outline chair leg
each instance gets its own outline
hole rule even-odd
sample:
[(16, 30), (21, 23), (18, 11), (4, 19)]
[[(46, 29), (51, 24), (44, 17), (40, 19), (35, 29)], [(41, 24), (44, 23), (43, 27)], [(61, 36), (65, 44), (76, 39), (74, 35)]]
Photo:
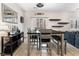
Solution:
[(57, 47), (57, 53), (59, 56), (59, 42), (58, 40)]
[[(49, 44), (47, 44), (47, 48), (49, 48)], [(48, 51), (50, 49), (47, 49), (47, 53)]]
[(33, 39), (34, 44), (35, 46), (35, 39)]
[(50, 56), (52, 56), (51, 45), (50, 43), (46, 45), (48, 45), (48, 50), (47, 51)]
[(67, 41), (65, 41), (65, 54), (67, 54)]
[(47, 49), (48, 47), (47, 51), (49, 55), (49, 44), (47, 44)]
[(50, 56), (52, 56), (52, 54), (51, 45), (49, 49), (50, 49)]

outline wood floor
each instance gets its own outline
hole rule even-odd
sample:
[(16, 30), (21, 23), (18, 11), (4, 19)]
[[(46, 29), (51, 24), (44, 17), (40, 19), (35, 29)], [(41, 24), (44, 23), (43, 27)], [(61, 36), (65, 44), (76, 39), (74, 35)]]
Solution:
[[(13, 55), (14, 56), (27, 56), (27, 47), (28, 49), (27, 45), (27, 41), (25, 41), (25, 42), (21, 44), (21, 46), (17, 49)], [(67, 44), (67, 54), (63, 56), (79, 56), (79, 49), (78, 49), (74, 47), (69, 44)], [(47, 50), (42, 50), (40, 51), (35, 48), (32, 48), (30, 51), (30, 56), (49, 56), (49, 52), (48, 54)], [(51, 55), (54, 56), (58, 56), (57, 53), (56, 49), (54, 47), (51, 52)], [(59, 54), (59, 56), (60, 56), (60, 55)]]

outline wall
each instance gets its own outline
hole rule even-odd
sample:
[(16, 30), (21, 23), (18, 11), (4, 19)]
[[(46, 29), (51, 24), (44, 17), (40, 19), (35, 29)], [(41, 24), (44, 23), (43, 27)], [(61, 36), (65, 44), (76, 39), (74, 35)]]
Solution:
[[(12, 9), (17, 12), (18, 18), (17, 20), (18, 24), (12, 24), (18, 26), (18, 27), (21, 31), (25, 31), (23, 29), (23, 25), (24, 24), (20, 23), (20, 16), (24, 16), (24, 12), (19, 6), (18, 7), (16, 3), (8, 3), (4, 4), (6, 5)], [(8, 22), (8, 24), (9, 24), (9, 23)]]
[[(0, 24), (1, 22), (1, 18), (2, 20), (1, 15), (1, 3), (0, 6)], [(1, 52), (1, 39), (0, 40), (0, 54)], [(1, 34), (0, 36), (1, 37)]]
[[(45, 15), (41, 16), (36, 16), (33, 14), (37, 12), (32, 11), (34, 12), (30, 11), (27, 11), (25, 14), (25, 24), (24, 22), (25, 26), (25, 31), (24, 29), (26, 38), (27, 36), (27, 28), (28, 28), (32, 27), (30, 28), (34, 27), (34, 25), (36, 22), (34, 20), (38, 18), (31, 18), (34, 17), (48, 17), (43, 19), (47, 20), (46, 21), (46, 28), (48, 29), (52, 29), (64, 31), (69, 30), (70, 26), (70, 24), (66, 25), (65, 24), (63, 28), (52, 28), (52, 25), (57, 25), (57, 22), (52, 21), (52, 22), (48, 20), (52, 18), (52, 19), (56, 19), (57, 18), (62, 20), (60, 21), (69, 21), (70, 22), (68, 19), (68, 12), (57, 12), (45, 11), (41, 11), (45, 13)], [(33, 20), (35, 22), (32, 22)]]
[[(79, 31), (79, 10), (74, 10), (76, 11), (70, 11), (68, 15), (69, 16), (70, 24), (74, 25), (73, 26), (73, 28), (70, 27), (70, 31)], [(77, 20), (77, 28), (75, 28), (76, 24), (75, 26), (76, 22)], [(71, 22), (72, 21), (74, 22)]]
[[(48, 17), (46, 20), (45, 18), (46, 22), (46, 28), (51, 29), (53, 29), (63, 31), (79, 31), (79, 19), (78, 21), (79, 17), (79, 10), (75, 10), (75, 11), (61, 12), (57, 12), (45, 11), (41, 11), (45, 13), (45, 15), (40, 17)], [(36, 16), (33, 14), (37, 12), (38, 11), (33, 12), (35, 11), (27, 11), (25, 14), (25, 23), (24, 23), (25, 25), (24, 29), (26, 38), (27, 36), (27, 28), (28, 28), (32, 27), (31, 28), (35, 26), (33, 25), (37, 22), (34, 21), (33, 23), (33, 21), (35, 18), (34, 19), (30, 17), (38, 17), (40, 16)], [(48, 19), (50, 19), (50, 18), (54, 19), (59, 18), (57, 19), (61, 19), (61, 21), (68, 21), (70, 23), (66, 25), (62, 25), (65, 27), (61, 28), (52, 28), (52, 25), (57, 25), (57, 22), (52, 21), (51, 23)], [(78, 28), (71, 28), (71, 21), (72, 19), (74, 23), (75, 21), (76, 19), (78, 23)]]
[[(15, 3), (5, 3), (5, 5), (6, 5), (15, 11), (16, 11), (18, 16), (17, 21), (18, 23), (17, 24), (7, 23), (2, 21), (2, 17), (1, 13), (2, 15), (1, 10), (1, 2), (0, 5), (0, 29), (1, 31), (1, 28), (8, 30), (10, 29), (8, 27), (13, 25), (17, 26), (20, 30), (21, 32), (24, 31), (23, 27), (24, 29), (24, 24), (22, 23), (20, 23), (20, 16), (24, 16), (24, 12), (20, 7), (19, 9), (19, 5), (18, 7)], [(6, 32), (0, 31), (0, 49), (1, 49), (1, 39), (2, 33), (4, 36), (4, 32), (6, 35)], [(0, 51), (1, 54), (1, 50)]]
[[(66, 12), (47, 12), (48, 18), (49, 19), (61, 19), (61, 21), (62, 21), (65, 22), (63, 21), (68, 21), (69, 23), (68, 17), (68, 13)], [(56, 21), (50, 21), (48, 19), (46, 23), (47, 27), (47, 28), (52, 29), (50, 28), (57, 30), (63, 31), (67, 31), (69, 28), (69, 24), (65, 25), (62, 25), (65, 27), (59, 28), (55, 28), (51, 26), (54, 25), (60, 25), (56, 23), (61, 22), (59, 21), (55, 22)]]

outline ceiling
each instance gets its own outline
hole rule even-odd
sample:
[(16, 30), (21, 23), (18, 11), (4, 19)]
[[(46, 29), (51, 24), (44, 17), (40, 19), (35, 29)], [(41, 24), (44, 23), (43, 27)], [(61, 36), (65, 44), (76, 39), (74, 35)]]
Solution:
[(21, 7), (24, 11), (34, 11), (38, 10), (45, 11), (52, 11), (56, 12), (65, 11), (73, 11), (79, 9), (79, 4), (77, 3), (43, 3), (44, 5), (44, 7), (40, 8), (36, 7), (36, 4), (38, 3), (18, 3), (17, 5)]

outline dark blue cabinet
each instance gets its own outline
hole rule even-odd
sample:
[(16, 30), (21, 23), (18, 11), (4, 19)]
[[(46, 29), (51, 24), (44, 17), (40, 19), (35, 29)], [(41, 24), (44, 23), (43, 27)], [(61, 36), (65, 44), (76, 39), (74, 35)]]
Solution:
[(75, 47), (79, 48), (79, 32), (65, 32), (64, 37), (67, 41), (67, 42)]
[(74, 46), (75, 46), (75, 32), (65, 32), (64, 38), (67, 39), (67, 42)]
[(75, 32), (70, 32), (69, 36), (69, 40), (68, 38), (70, 44), (74, 46), (75, 46)]
[(76, 35), (75, 43), (75, 47), (79, 48), (79, 32), (77, 32)]

